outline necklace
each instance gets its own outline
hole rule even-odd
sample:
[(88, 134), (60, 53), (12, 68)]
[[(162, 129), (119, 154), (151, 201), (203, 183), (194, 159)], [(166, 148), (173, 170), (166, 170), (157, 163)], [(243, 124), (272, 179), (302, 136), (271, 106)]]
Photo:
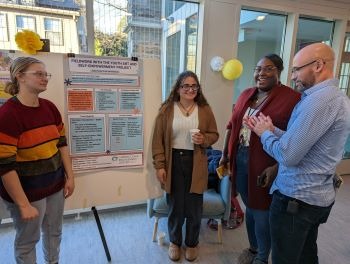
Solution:
[[(255, 112), (259, 111), (265, 102), (269, 97), (268, 95), (270, 94), (267, 94), (262, 97), (255, 99), (254, 102), (256, 105), (254, 108), (250, 107), (250, 109), (248, 111), (248, 117), (249, 117), (255, 113)], [(262, 99), (263, 99), (259, 104), (257, 103)]]
[(261, 97), (257, 97), (255, 100), (256, 105), (259, 101), (263, 99), (263, 101), (267, 98), (268, 94), (265, 95)]
[[(250, 106), (248, 109), (247, 116), (249, 117), (259, 112), (265, 102), (269, 97), (268, 94), (256, 99), (253, 99), (253, 104), (257, 105), (253, 108)], [(240, 132), (239, 141), (241, 145), (245, 146), (249, 146), (249, 144), (251, 132), (246, 125), (242, 124), (242, 126)], [(262, 100), (258, 105), (258, 103), (262, 98)]]
[(186, 116), (188, 117), (192, 111), (193, 107), (194, 109), (195, 103), (195, 101), (190, 107), (186, 108), (184, 107), (180, 101), (178, 101), (178, 103), (181, 107), (183, 111), (184, 111)]

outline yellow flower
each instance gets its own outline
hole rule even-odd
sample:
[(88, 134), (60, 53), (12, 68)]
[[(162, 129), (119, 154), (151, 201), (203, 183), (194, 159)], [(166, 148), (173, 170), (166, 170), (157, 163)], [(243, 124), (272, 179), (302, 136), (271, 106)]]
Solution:
[(44, 44), (40, 39), (40, 36), (36, 33), (32, 31), (28, 30), (24, 30), (20, 32), (18, 32), (15, 36), (15, 40), (19, 49), (20, 49), (24, 52), (30, 54), (36, 54), (37, 51), (41, 49)]

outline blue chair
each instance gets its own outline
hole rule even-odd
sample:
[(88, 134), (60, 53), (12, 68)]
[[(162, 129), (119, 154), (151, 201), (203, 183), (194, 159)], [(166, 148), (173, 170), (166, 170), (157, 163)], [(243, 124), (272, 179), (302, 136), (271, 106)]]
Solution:
[[(231, 203), (231, 183), (229, 177), (225, 176), (220, 180), (219, 185), (219, 191), (217, 192), (213, 189), (209, 189), (203, 193), (203, 213), (202, 218), (210, 219), (215, 219), (218, 223), (218, 242), (222, 244), (222, 220), (227, 220), (229, 219)], [(147, 213), (150, 218), (155, 217), (154, 227), (152, 239), (155, 243), (156, 240), (159, 219), (162, 217), (168, 217), (168, 207), (166, 201), (165, 194), (161, 197), (147, 200)]]
[(3, 202), (1, 197), (0, 200), (0, 225), (3, 219), (11, 218), (10, 217), (10, 215), (6, 208), (5, 204)]

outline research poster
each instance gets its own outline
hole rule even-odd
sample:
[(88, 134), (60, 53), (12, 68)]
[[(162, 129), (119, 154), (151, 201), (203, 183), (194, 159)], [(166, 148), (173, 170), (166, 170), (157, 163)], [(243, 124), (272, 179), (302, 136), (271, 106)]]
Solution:
[(65, 87), (67, 118), (68, 122), (70, 154), (72, 158), (73, 170), (77, 172), (105, 168), (122, 168), (143, 166), (144, 162), (143, 146), (144, 142), (143, 106), (142, 63), (128, 58), (104, 57), (78, 55), (66, 59), (65, 76), (64, 81)]

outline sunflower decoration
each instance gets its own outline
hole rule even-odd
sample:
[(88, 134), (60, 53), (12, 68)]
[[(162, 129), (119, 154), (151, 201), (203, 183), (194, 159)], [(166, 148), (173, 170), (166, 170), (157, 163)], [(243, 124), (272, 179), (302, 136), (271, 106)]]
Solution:
[(24, 52), (28, 54), (36, 54), (37, 51), (42, 49), (43, 45), (44, 45), (43, 41), (40, 40), (40, 36), (36, 33), (32, 31), (28, 30), (24, 30), (20, 32), (18, 32), (15, 36), (15, 40), (18, 47)]

